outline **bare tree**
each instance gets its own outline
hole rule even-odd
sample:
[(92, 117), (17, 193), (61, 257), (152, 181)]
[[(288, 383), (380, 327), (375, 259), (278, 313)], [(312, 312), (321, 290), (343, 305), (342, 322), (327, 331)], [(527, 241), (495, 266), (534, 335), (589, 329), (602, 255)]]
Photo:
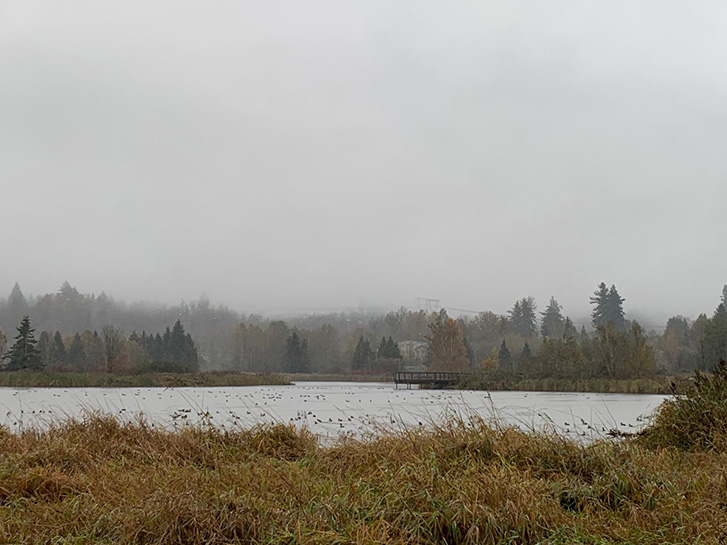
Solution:
[(102, 330), (107, 368), (108, 372), (113, 373), (116, 369), (116, 365), (122, 350), (123, 336), (122, 330), (109, 325), (105, 325)]

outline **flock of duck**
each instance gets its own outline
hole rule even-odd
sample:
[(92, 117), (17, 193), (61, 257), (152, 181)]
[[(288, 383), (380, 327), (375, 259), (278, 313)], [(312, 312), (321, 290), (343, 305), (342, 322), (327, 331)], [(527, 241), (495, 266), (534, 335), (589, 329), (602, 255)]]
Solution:
[[(0, 423), (9, 428), (47, 425), (54, 420), (98, 412), (111, 413), (128, 420), (143, 418), (155, 425), (169, 427), (204, 424), (226, 427), (246, 428), (256, 424), (287, 423), (305, 427), (322, 436), (336, 436), (341, 434), (364, 435), (379, 431), (429, 425), (454, 417), (466, 420), (474, 415), (496, 425), (509, 425), (532, 430), (548, 429), (571, 436), (598, 437), (617, 429), (625, 431), (638, 429), (645, 422), (639, 411), (627, 410), (618, 419), (602, 396), (591, 395), (578, 397), (562, 399), (556, 395), (518, 392), (465, 392), (449, 390), (397, 390), (389, 384), (323, 383), (301, 383), (291, 386), (198, 388), (38, 389), (0, 388), (0, 410), (4, 409), (5, 421)], [(573, 410), (588, 411), (589, 419), (573, 414)]]

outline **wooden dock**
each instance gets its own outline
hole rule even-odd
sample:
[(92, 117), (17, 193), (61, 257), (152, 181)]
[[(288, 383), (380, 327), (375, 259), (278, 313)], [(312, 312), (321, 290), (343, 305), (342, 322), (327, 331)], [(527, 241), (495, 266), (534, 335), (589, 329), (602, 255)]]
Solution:
[(436, 388), (444, 388), (462, 383), (473, 376), (469, 373), (441, 372), (395, 372), (394, 380), (397, 389), (400, 384), (405, 385), (410, 389), (412, 385), (424, 385)]

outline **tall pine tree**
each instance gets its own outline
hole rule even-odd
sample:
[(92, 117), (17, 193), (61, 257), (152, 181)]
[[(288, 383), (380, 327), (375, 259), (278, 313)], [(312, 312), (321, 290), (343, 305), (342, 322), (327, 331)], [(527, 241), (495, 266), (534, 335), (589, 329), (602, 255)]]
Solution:
[(375, 355), (371, 349), (369, 341), (362, 336), (360, 336), (354, 351), (351, 364), (352, 370), (359, 371), (367, 369), (371, 361)]
[(18, 333), (14, 339), (15, 341), (13, 345), (3, 357), (7, 361), (6, 370), (19, 370), (23, 369), (38, 370), (42, 369), (43, 364), (34, 334), (35, 330), (31, 326), (29, 317), (26, 314), (17, 328)]
[(543, 337), (558, 338), (563, 336), (565, 329), (565, 320), (561, 312), (562, 306), (556, 301), (555, 297), (551, 297), (546, 311), (541, 313), (542, 317), (541, 326), (540, 330)]
[(591, 314), (592, 318), (592, 325), (595, 327), (605, 326), (608, 322), (608, 289), (605, 283), (601, 282), (598, 287), (598, 288), (590, 298), (590, 302), (594, 307)]
[(500, 347), (498, 354), (498, 361), (499, 369), (504, 372), (513, 372), (513, 359), (511, 354), (506, 344), (506, 340), (503, 340)]
[(79, 333), (76, 333), (68, 350), (66, 361), (70, 368), (75, 371), (85, 371), (87, 366), (87, 359), (85, 349)]
[(61, 335), (59, 331), (56, 331), (53, 337), (52, 346), (53, 346), (52, 350), (53, 358), (52, 364), (56, 365), (65, 366), (67, 362), (67, 353), (66, 348)]
[(591, 304), (595, 306), (592, 311), (592, 323), (595, 328), (605, 326), (611, 321), (618, 331), (626, 331), (626, 324), (623, 307), (622, 305), (625, 299), (620, 296), (614, 284), (608, 289), (603, 281), (598, 287), (594, 294), (590, 299)]
[(305, 373), (310, 371), (310, 359), (308, 353), (308, 348), (307, 341), (299, 336), (298, 331), (293, 331), (291, 335), (286, 339), (285, 346), (285, 350), (283, 358), (283, 367), (287, 372), (294, 373)]
[(512, 323), (516, 333), (521, 336), (526, 338), (535, 337), (537, 334), (537, 321), (536, 310), (537, 306), (533, 297), (525, 297), (515, 303), (513, 307), (509, 312)]

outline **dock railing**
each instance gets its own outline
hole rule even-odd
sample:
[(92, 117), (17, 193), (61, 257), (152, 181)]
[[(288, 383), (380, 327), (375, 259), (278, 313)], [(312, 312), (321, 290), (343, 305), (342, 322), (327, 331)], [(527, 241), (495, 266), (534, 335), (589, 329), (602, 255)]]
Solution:
[(452, 386), (465, 381), (473, 375), (469, 373), (443, 372), (416, 372), (403, 371), (395, 373), (394, 379), (397, 389), (399, 384), (406, 384), (408, 389), (413, 385), (431, 385), (435, 387), (441, 387)]

